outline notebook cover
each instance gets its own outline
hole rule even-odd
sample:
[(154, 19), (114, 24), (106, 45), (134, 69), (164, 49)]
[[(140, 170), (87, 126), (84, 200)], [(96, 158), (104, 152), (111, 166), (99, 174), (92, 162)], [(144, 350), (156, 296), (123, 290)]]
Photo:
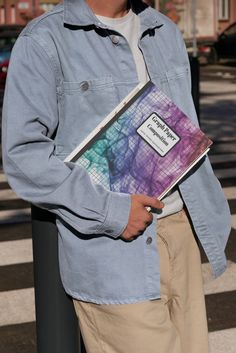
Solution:
[(145, 85), (132, 97), (123, 101), (108, 119), (97, 128), (95, 133), (83, 143), (65, 161), (71, 161), (87, 169), (93, 181), (112, 191), (133, 194), (144, 194), (157, 197), (161, 199), (209, 149), (212, 142), (170, 99), (151, 82)]

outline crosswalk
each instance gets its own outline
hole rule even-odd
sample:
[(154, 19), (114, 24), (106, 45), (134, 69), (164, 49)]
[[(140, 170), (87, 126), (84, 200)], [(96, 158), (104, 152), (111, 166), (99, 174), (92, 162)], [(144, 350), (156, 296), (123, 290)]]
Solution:
[[(27, 202), (20, 200), (14, 192), (10, 189), (3, 172), (0, 172), (0, 279), (0, 353), (22, 352), (27, 353), (36, 353), (35, 322), (33, 276), (33, 263), (30, 217), (30, 206)], [(236, 346), (236, 256), (233, 244), (236, 234), (236, 154), (215, 154), (210, 157), (216, 174), (222, 183), (225, 194), (230, 204), (232, 216), (232, 229), (229, 242), (226, 250), (228, 261), (228, 270), (219, 278), (212, 281), (209, 266), (203, 255), (202, 264), (205, 289), (211, 353), (233, 353)]]
[(0, 174), (0, 197), (1, 205), (0, 212), (1, 210), (0, 217), (0, 225), (5, 224), (23, 222), (28, 222), (30, 219), (30, 205), (26, 202), (22, 200), (20, 200), (16, 194), (10, 189), (3, 171), (1, 171)]

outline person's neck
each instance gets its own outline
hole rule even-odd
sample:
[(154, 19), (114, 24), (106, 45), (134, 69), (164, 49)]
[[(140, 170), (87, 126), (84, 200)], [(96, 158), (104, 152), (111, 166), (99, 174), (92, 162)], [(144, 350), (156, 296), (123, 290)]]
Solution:
[(114, 18), (122, 17), (126, 15), (129, 9), (129, 1), (127, 0), (86, 0), (87, 3), (93, 12), (97, 15)]

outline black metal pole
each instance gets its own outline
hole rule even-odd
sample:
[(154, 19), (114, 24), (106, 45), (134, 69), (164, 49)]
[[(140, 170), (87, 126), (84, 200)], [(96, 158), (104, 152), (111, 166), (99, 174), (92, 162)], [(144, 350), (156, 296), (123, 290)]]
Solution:
[(37, 353), (87, 353), (81, 347), (79, 335), (78, 322), (75, 312), (72, 300), (65, 292), (62, 285), (59, 272), (58, 255), (58, 236), (55, 221), (55, 217), (50, 213), (32, 205), (32, 229), (33, 247), (34, 269), (35, 293), (36, 317)]
[(200, 67), (198, 57), (190, 56), (189, 60), (190, 60), (191, 75), (192, 81), (192, 94), (195, 107), (197, 115), (199, 120), (199, 125), (200, 123)]

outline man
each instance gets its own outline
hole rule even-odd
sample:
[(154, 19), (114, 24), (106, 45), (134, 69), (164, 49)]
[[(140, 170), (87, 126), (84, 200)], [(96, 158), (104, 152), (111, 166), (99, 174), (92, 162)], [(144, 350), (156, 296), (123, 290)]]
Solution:
[[(63, 163), (64, 159), (93, 129), (140, 81), (145, 82), (150, 79), (157, 85), (197, 124), (197, 120), (191, 97), (190, 75), (188, 59), (183, 41), (177, 27), (167, 18), (140, 1), (112, 0), (66, 0), (51, 12), (31, 22), (22, 33), (13, 50), (4, 102), (3, 154), (5, 170), (11, 185), (21, 197), (56, 214), (59, 239), (59, 251), (61, 278), (66, 291), (73, 297), (86, 347), (88, 353), (208, 353), (207, 329), (202, 285), (200, 257), (193, 233), (193, 229), (200, 240), (211, 262), (215, 277), (223, 272), (226, 266), (224, 251), (230, 228), (230, 218), (228, 206), (207, 159), (195, 168), (162, 203), (145, 195), (128, 195), (110, 192), (92, 183), (86, 171), (78, 166)], [(152, 215), (147, 210), (147, 205), (157, 210)], [(158, 234), (156, 243), (156, 219)]]

